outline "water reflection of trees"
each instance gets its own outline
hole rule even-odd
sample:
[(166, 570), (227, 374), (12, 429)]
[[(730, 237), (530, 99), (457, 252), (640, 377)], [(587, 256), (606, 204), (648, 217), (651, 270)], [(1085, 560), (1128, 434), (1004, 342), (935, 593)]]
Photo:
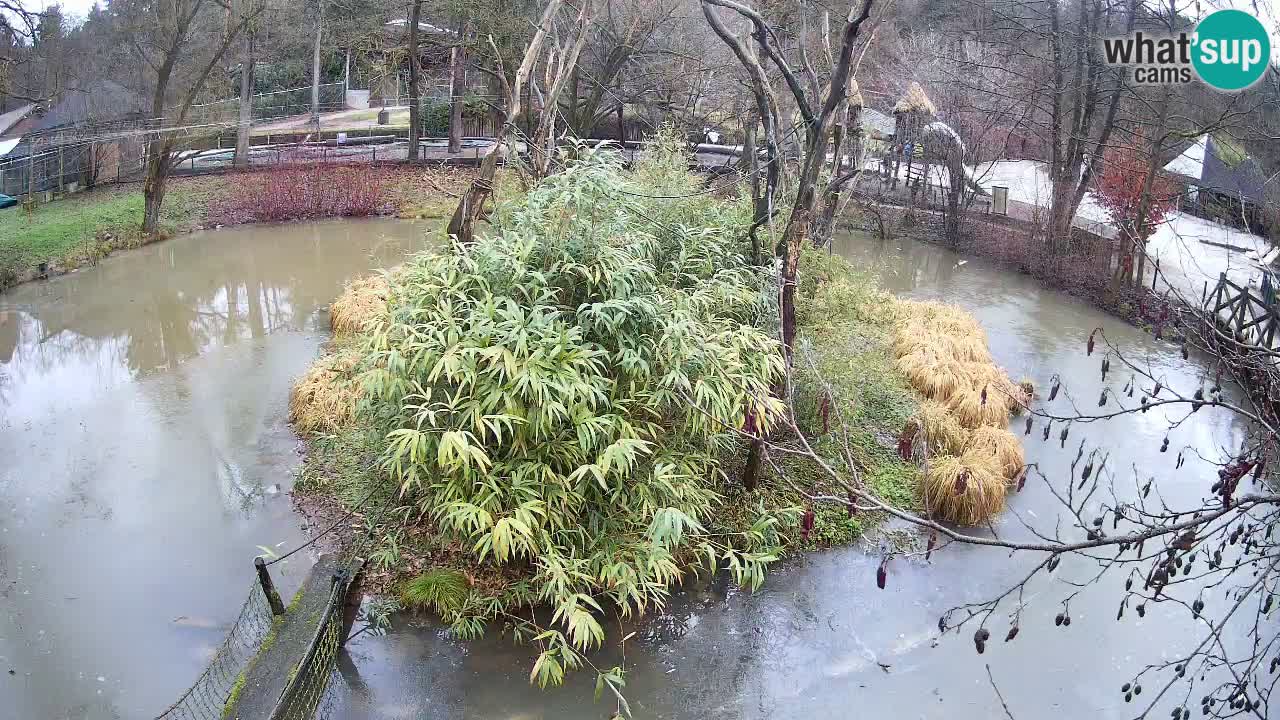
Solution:
[[(19, 288), (0, 320), (0, 366), (12, 384), (25, 372), (39, 372), (68, 363), (72, 356), (82, 359), (95, 356), (100, 363), (121, 361), (131, 375), (159, 368), (171, 368), (214, 347), (264, 336), (281, 329), (299, 329), (338, 293), (344, 280), (369, 266), (368, 248), (360, 241), (375, 243), (379, 258), (391, 261), (404, 253), (416, 231), (410, 228), (352, 239), (351, 225), (331, 224), (318, 226), (272, 227), (180, 239), (112, 260), (92, 270), (61, 278), (41, 288)], [(125, 342), (124, 358), (102, 355), (102, 348), (117, 339)]]

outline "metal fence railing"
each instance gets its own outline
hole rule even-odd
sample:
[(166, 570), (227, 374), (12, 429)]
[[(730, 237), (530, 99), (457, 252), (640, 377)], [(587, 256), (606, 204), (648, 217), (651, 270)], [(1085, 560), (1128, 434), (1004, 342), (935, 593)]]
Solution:
[(331, 712), (335, 701), (332, 679), (338, 673), (337, 662), (345, 640), (345, 609), (353, 575), (350, 568), (344, 567), (335, 574), (329, 598), (317, 621), (314, 635), (271, 715), (269, 720), (310, 720), (327, 717)]
[[(311, 100), (312, 86), (306, 86), (265, 93), (252, 96), (252, 118), (257, 121), (294, 116), (311, 112), (312, 108)], [(238, 123), (240, 104), (239, 98), (231, 98), (210, 103), (193, 106), (189, 114), (193, 121), (205, 123)], [(319, 112), (329, 112), (343, 109), (345, 105), (345, 89), (342, 82), (321, 84), (319, 88)]]

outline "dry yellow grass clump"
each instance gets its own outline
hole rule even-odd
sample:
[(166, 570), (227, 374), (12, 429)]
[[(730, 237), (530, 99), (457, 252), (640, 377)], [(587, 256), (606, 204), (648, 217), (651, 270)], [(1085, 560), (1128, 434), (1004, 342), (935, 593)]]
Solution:
[(959, 388), (948, 398), (947, 405), (962, 426), (972, 430), (983, 426), (994, 426), (1003, 427), (1007, 425), (1011, 407), (1009, 400), (988, 384), (980, 381), (975, 382), (971, 379), (970, 384)]
[(1016, 435), (1001, 427), (983, 426), (973, 430), (968, 437), (967, 452), (978, 453), (992, 457), (1007, 482), (1012, 483), (1022, 470), (1025, 464), (1025, 457), (1022, 445)]
[(295, 384), (290, 394), (289, 419), (302, 432), (336, 432), (348, 426), (354, 419), (357, 405), (362, 395), (361, 385), (355, 371), (360, 357), (354, 350), (326, 355), (318, 359)]
[(926, 508), (944, 520), (970, 525), (982, 523), (1003, 509), (1007, 485), (1020, 473), (1025, 462), (1020, 440), (1007, 430), (1010, 415), (1026, 407), (1031, 401), (1030, 383), (1016, 384), (993, 360), (988, 349), (985, 333), (972, 315), (957, 307), (931, 302), (899, 301), (897, 307), (892, 347), (898, 368), (917, 392), (930, 399), (922, 404), (917, 419), (934, 455), (925, 474), (924, 489)]
[(349, 282), (344, 291), (330, 306), (330, 317), (331, 329), (336, 337), (346, 337), (362, 332), (370, 322), (386, 315), (389, 284), (386, 275), (376, 274)]
[(925, 507), (932, 516), (951, 522), (966, 525), (980, 525), (1004, 509), (1007, 485), (992, 457), (971, 451), (959, 456), (947, 455), (931, 458), (922, 482)]
[(969, 432), (959, 424), (946, 406), (934, 401), (926, 400), (921, 403), (918, 412), (919, 425), (923, 428), (931, 453), (946, 454), (960, 454), (969, 441)]

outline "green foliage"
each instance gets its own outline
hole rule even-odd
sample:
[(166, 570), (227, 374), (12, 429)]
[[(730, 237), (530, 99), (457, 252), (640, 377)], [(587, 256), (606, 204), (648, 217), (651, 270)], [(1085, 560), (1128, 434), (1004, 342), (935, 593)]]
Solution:
[(420, 109), (419, 118), (422, 136), (432, 138), (439, 138), (447, 136), (450, 122), (450, 106), (448, 102), (428, 98), (423, 100)]
[(520, 578), (497, 597), (471, 600), (454, 620), (455, 631), (471, 635), (512, 606), (548, 605), (554, 629), (518, 628), (543, 649), (530, 678), (541, 685), (554, 684), (583, 663), (580, 653), (603, 644), (605, 602), (624, 615), (660, 604), (692, 563), (729, 568), (742, 584), (757, 587), (778, 553), (779, 525), (795, 518), (761, 511), (749, 530), (721, 536), (707, 531), (724, 479), (717, 459), (736, 443), (730, 431), (752, 418), (767, 429), (783, 409), (769, 389), (782, 375), (778, 342), (757, 329), (767, 277), (743, 257), (746, 216), (742, 206), (705, 197), (684, 169), (685, 159), (659, 153), (631, 179), (623, 175), (616, 154), (579, 148), (579, 159), (495, 214), (496, 231), (469, 247), (411, 259), (392, 287), (390, 320), (374, 329), (366, 345), (366, 418), (383, 432), (382, 468), (398, 482), (403, 493), (479, 563), (502, 567)]
[(405, 607), (430, 609), (447, 619), (451, 619), (464, 609), (470, 592), (466, 577), (460, 571), (445, 569), (433, 569), (408, 580), (403, 586), (400, 592), (400, 600)]
[(1230, 168), (1235, 168), (1248, 157), (1247, 152), (1239, 142), (1225, 133), (1214, 133), (1213, 138), (1220, 159)]
[[(797, 297), (799, 331), (793, 381), (797, 425), (833, 469), (845, 467), (845, 442), (868, 487), (884, 500), (904, 508), (917, 507), (918, 468), (901, 460), (896, 451), (896, 436), (918, 407), (918, 399), (894, 365), (890, 344), (894, 304), (869, 275), (855, 269), (842, 259), (811, 249), (802, 256)], [(738, 502), (764, 502), (766, 507), (781, 507), (806, 502), (795, 486), (817, 493), (844, 495), (844, 490), (806, 459), (786, 455), (776, 461), (786, 481), (769, 468), (761, 482), (760, 498), (739, 495)], [(861, 515), (850, 517), (844, 508), (826, 504), (815, 506), (815, 521), (807, 546), (818, 547), (846, 545), (855, 541), (879, 520)], [(724, 524), (732, 528), (742, 527), (746, 521), (732, 502)], [(821, 411), (823, 395), (829, 396), (828, 429), (824, 431)], [(799, 543), (799, 533), (789, 532), (783, 541)]]

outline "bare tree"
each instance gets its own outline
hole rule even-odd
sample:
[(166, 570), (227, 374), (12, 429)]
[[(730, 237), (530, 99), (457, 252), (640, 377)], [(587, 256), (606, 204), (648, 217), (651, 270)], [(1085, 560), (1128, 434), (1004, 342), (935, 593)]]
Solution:
[(456, 40), (450, 52), (450, 114), (448, 134), (448, 153), (461, 153), (462, 146), (463, 112), (465, 103), (467, 56), (467, 43), (471, 34), (469, 23), (464, 21), (458, 27)]
[(241, 63), (239, 97), (239, 113), (237, 129), (236, 147), (234, 165), (245, 169), (249, 164), (250, 135), (253, 119), (253, 101), (254, 79), (256, 64), (255, 46), (256, 32), (251, 22), (244, 31), (244, 55)]
[(151, 97), (149, 122), (154, 128), (148, 135), (145, 148), (144, 211), (142, 232), (153, 235), (159, 231), (160, 210), (165, 196), (167, 179), (177, 160), (174, 152), (180, 138), (192, 131), (185, 127), (190, 111), (214, 69), (219, 66), (229, 49), (243, 30), (264, 9), (261, 4), (230, 3), (224, 0), (176, 0), (155, 5), (137, 0), (122, 0), (118, 3), (124, 34), (131, 47), (133, 58), (148, 76)]
[(421, 125), (420, 108), (420, 80), (421, 52), (419, 44), (421, 10), (423, 0), (413, 0), (407, 25), (408, 37), (407, 43), (409, 58), (409, 86), (408, 90), (409, 118), (408, 161), (415, 161), (419, 158)]
[(508, 78), (502, 59), (503, 55), (492, 35), (487, 38), (496, 67), (489, 69), (481, 67), (493, 77), (500, 86), (503, 100), (502, 105), (498, 110), (502, 118), (502, 124), (493, 147), (483, 161), (478, 176), (464, 193), (449, 223), (447, 232), (461, 243), (470, 243), (474, 235), (474, 223), (484, 215), (486, 203), (493, 194), (497, 162), (505, 146), (513, 146), (511, 137), (516, 131), (516, 122), (520, 116), (524, 89), (541, 57), (544, 43), (563, 4), (563, 0), (548, 0), (533, 35), (525, 45), (521, 61), (513, 77)]
[(324, 26), (324, 0), (317, 0), (314, 20), (315, 24), (315, 31), (312, 61), (311, 114), (313, 128), (318, 137), (320, 130), (320, 96), (321, 74), (321, 55)]
[[(864, 0), (860, 12), (853, 6), (839, 35), (840, 43), (824, 86), (820, 87), (816, 73), (801, 44), (803, 79), (786, 58), (777, 35), (762, 15), (754, 9), (730, 0), (702, 0), (704, 11), (714, 28), (717, 22), (709, 6), (729, 9), (752, 24), (752, 36), (768, 62), (779, 72), (801, 119), (804, 146), (796, 186), (796, 196), (779, 243), (779, 250), (783, 260), (781, 300), (782, 338), (787, 354), (791, 357), (796, 331), (795, 308), (795, 287), (799, 258), (804, 242), (808, 240), (814, 211), (818, 200), (816, 186), (820, 171), (825, 164), (834, 120), (847, 107), (848, 89), (853, 67), (853, 56), (861, 28), (870, 16), (873, 0)], [(753, 78), (760, 77), (759, 63), (739, 39), (725, 31), (722, 26), (716, 33), (730, 46)], [(766, 96), (757, 100), (757, 106), (771, 106), (768, 95), (753, 80), (753, 92)]]

